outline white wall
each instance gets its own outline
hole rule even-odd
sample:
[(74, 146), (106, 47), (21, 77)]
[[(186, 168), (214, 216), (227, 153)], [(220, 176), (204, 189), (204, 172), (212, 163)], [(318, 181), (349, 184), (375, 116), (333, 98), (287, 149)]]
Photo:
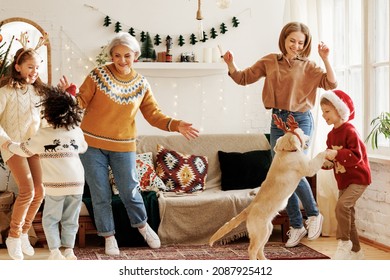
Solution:
[[(165, 51), (165, 39), (168, 34), (174, 39), (173, 54), (175, 60), (182, 52), (193, 51), (201, 61), (203, 48), (221, 46), (225, 52), (228, 48), (235, 53), (237, 65), (242, 68), (249, 66), (262, 56), (270, 52), (278, 52), (278, 38), (282, 24), (284, 0), (269, 1), (265, 0), (233, 0), (231, 6), (226, 9), (218, 8), (215, 0), (202, 0), (203, 27), (207, 33), (213, 27), (217, 29), (223, 21), (228, 27), (228, 32), (212, 40), (208, 34), (209, 40), (192, 45), (187, 41), (185, 46), (179, 47), (176, 42), (176, 36), (181, 34), (185, 36), (198, 31), (198, 22), (195, 18), (197, 9), (197, 0), (173, 0), (113, 1), (97, 0), (83, 1), (75, 0), (63, 1), (41, 0), (32, 1), (12, 0), (1, 0), (8, 2), (0, 8), (1, 18), (24, 17), (36, 22), (49, 33), (52, 49), (53, 83), (57, 83), (60, 75), (64, 74), (71, 78), (75, 83), (80, 84), (88, 72), (95, 66), (94, 61), (102, 46), (106, 44), (115, 35), (113, 24), (117, 21), (121, 22), (123, 31), (127, 31), (130, 27), (136, 28), (137, 36), (141, 30), (160, 35), (163, 43), (154, 49), (158, 51)], [(235, 85), (225, 72), (210, 76), (202, 76), (202, 70), (192, 77), (158, 78), (160, 75), (147, 76), (157, 99), (164, 113), (192, 123), (204, 133), (268, 132), (270, 116), (264, 109), (261, 99), (262, 81), (247, 87)], [(165, 133), (148, 125), (140, 114), (138, 120), (138, 134), (160, 134)], [(114, 23), (109, 27), (103, 27), (103, 18), (108, 15)], [(239, 19), (240, 25), (236, 28), (231, 27), (231, 19), (234, 15)]]
[[(1, 0), (0, 11), (0, 20), (12, 17), (24, 17), (36, 22), (49, 33), (52, 49), (52, 67), (54, 84), (58, 81), (60, 75), (65, 74), (77, 84), (81, 83), (87, 73), (95, 66), (94, 60), (102, 45), (106, 44), (115, 34), (112, 27), (103, 27), (103, 19), (107, 14), (114, 21), (121, 21), (124, 31), (131, 27), (160, 35), (164, 39), (168, 35), (190, 34), (197, 32), (197, 22), (195, 18), (197, 7), (197, 0), (145, 0), (141, 1), (71, 0), (64, 1), (46, 0), (27, 1), (23, 0)], [(261, 96), (262, 81), (247, 87), (238, 86), (224, 73), (207, 76), (201, 71), (190, 77), (159, 78), (157, 74), (148, 77), (157, 100), (165, 113), (192, 123), (204, 133), (222, 133), (269, 132), (270, 114), (263, 107)], [(241, 23), (237, 29), (230, 27), (228, 32), (214, 40), (210, 39), (205, 43), (198, 43), (194, 46), (188, 44), (182, 48), (174, 44), (173, 55), (178, 56), (181, 52), (192, 51), (198, 54), (200, 59), (203, 47), (214, 47), (219, 44), (225, 51), (229, 49), (234, 52), (238, 66), (243, 68), (253, 63), (264, 54), (271, 52), (278, 52), (278, 36), (283, 24), (283, 12), (285, 0), (233, 0), (230, 8), (224, 10), (217, 8), (215, 0), (202, 0), (203, 27), (207, 31), (223, 22), (229, 24), (232, 17), (236, 15)], [(390, 238), (387, 230), (389, 207), (389, 199), (387, 191), (389, 183), (382, 174), (388, 169), (387, 165), (373, 164), (373, 184), (358, 203), (357, 224), (363, 236), (389, 246)], [(138, 119), (139, 134), (159, 134), (163, 132), (149, 126), (140, 115)], [(156, 51), (166, 50), (164, 42)], [(1, 181), (6, 174), (0, 169)]]
[(390, 181), (390, 162), (381, 162), (371, 161), (370, 165), (372, 173), (372, 183), (363, 194), (356, 204), (356, 213), (357, 219), (356, 224), (360, 235), (377, 243), (390, 247), (390, 234), (389, 230), (390, 210), (390, 195), (389, 191)]
[[(95, 57), (100, 51), (100, 47), (107, 44), (115, 33), (112, 26), (103, 28), (103, 18), (108, 15), (114, 24), (117, 20), (122, 23), (123, 31), (127, 31), (131, 26), (137, 30), (137, 37), (141, 30), (160, 35), (163, 42), (160, 46), (156, 47), (156, 51), (165, 51), (165, 36), (187, 35), (198, 32), (198, 22), (195, 18), (197, 9), (197, 0), (145, 0), (141, 1), (71, 0), (64, 1), (42, 0), (29, 1), (21, 0), (1, 0), (0, 11), (0, 20), (15, 17), (26, 18), (35, 22), (48, 32), (52, 51), (52, 66), (53, 84), (57, 83), (61, 75), (66, 74), (75, 84), (80, 84), (89, 71), (95, 66)], [(204, 133), (221, 133), (268, 132), (270, 117), (263, 107), (261, 100), (261, 82), (245, 87), (234, 84), (224, 71), (210, 76), (200, 71), (191, 77), (161, 78), (157, 75), (148, 78), (156, 98), (164, 113), (192, 123)], [(176, 57), (183, 52), (194, 51), (202, 61), (202, 48), (221, 46), (225, 52), (228, 48), (234, 52), (238, 66), (247, 67), (263, 55), (270, 52), (278, 52), (278, 36), (283, 24), (282, 20), (284, 0), (233, 0), (231, 6), (227, 9), (218, 8), (215, 0), (202, 0), (203, 27), (207, 33), (212, 27), (218, 28), (223, 21), (228, 27), (228, 32), (203, 43), (198, 43), (194, 46), (188, 43), (181, 49), (175, 42), (172, 54)], [(138, 134), (162, 134), (165, 133), (147, 124), (139, 113), (138, 122)], [(240, 25), (236, 29), (231, 27), (230, 21), (234, 15), (239, 19)], [(0, 169), (0, 179), (4, 182), (7, 173)], [(15, 185), (11, 175), (11, 186), (15, 191)], [(20, 34), (14, 34), (17, 38)]]

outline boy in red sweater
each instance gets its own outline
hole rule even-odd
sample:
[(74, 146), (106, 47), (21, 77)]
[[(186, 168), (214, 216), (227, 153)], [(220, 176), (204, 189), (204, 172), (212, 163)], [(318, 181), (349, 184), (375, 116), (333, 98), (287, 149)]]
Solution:
[(339, 196), (335, 211), (336, 217), (338, 223), (336, 237), (338, 240), (338, 247), (333, 259), (364, 259), (364, 255), (360, 246), (358, 234), (355, 223), (355, 205), (357, 201), (371, 182), (371, 173), (365, 145), (361, 139), (356, 129), (349, 121), (353, 119), (355, 114), (353, 102), (347, 94), (340, 90), (329, 91), (322, 95), (320, 103), (323, 114), (322, 115), (328, 125), (333, 125), (333, 129), (329, 132), (326, 143), (331, 155), (324, 167), (328, 169), (333, 168), (339, 191)]

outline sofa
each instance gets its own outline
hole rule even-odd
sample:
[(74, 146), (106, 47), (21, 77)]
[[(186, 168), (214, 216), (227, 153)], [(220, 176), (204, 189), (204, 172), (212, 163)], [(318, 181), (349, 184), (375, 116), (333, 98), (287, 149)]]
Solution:
[[(207, 160), (206, 173), (203, 179), (203, 186), (199, 189), (199, 183), (195, 188), (184, 191), (170, 190), (165, 189), (141, 190), (149, 216), (149, 224), (157, 231), (163, 245), (174, 244), (207, 244), (209, 239), (214, 232), (249, 205), (254, 197), (254, 189), (259, 186), (266, 175), (271, 161), (269, 141), (264, 134), (203, 134), (192, 140), (187, 140), (183, 136), (171, 133), (166, 135), (142, 135), (137, 138), (137, 155), (151, 153), (156, 174), (161, 176), (157, 163), (161, 150), (175, 152), (181, 155), (199, 156)], [(85, 247), (86, 235), (96, 233), (92, 217), (91, 205), (87, 208), (84, 203), (80, 214), (78, 240), (79, 247)], [(282, 211), (274, 220), (272, 224), (281, 226), (281, 241), (286, 242), (286, 233), (289, 228), (289, 221), (286, 212)], [(247, 235), (246, 225), (243, 223), (223, 238), (220, 242), (226, 243)], [(316, 191), (315, 178), (308, 178), (315, 196)], [(144, 244), (137, 241), (133, 246)], [(255, 181), (251, 181), (252, 177), (257, 177)], [(131, 236), (127, 232), (124, 236)], [(117, 225), (123, 225), (122, 221)]]
[[(185, 154), (205, 156), (208, 160), (208, 166), (206, 182), (203, 191), (193, 194), (178, 194), (171, 192), (160, 192), (158, 198), (160, 217), (160, 223), (158, 231), (162, 244), (207, 244), (210, 237), (219, 227), (243, 210), (253, 199), (252, 189), (236, 187), (236, 189), (225, 191), (221, 190), (221, 172), (218, 151), (242, 153), (257, 150), (269, 151), (270, 145), (264, 134), (204, 134), (195, 139), (189, 141), (180, 135), (171, 134), (166, 136), (140, 136), (137, 145), (137, 153), (152, 152), (155, 160), (157, 152), (157, 146), (161, 145), (165, 148)], [(224, 237), (223, 243), (245, 235), (247, 230), (244, 223)]]

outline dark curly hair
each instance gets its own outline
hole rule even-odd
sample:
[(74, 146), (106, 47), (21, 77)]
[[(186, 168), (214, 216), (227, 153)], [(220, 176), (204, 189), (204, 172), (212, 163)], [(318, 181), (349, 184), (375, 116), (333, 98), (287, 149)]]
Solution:
[(75, 98), (65, 91), (57, 87), (47, 87), (44, 93), (42, 101), (37, 105), (42, 107), (42, 118), (46, 120), (49, 124), (55, 128), (66, 127), (64, 128), (69, 129), (79, 125), (82, 119), (83, 114), (83, 110), (78, 106), (76, 98)]

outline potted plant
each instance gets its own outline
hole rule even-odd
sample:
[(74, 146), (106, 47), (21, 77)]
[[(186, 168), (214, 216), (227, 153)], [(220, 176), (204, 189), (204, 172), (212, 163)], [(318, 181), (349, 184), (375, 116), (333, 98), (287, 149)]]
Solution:
[(390, 112), (382, 112), (382, 113), (371, 121), (370, 125), (373, 126), (365, 141), (366, 143), (370, 141), (372, 149), (378, 149), (378, 137), (381, 133), (385, 138), (386, 139), (390, 139)]

